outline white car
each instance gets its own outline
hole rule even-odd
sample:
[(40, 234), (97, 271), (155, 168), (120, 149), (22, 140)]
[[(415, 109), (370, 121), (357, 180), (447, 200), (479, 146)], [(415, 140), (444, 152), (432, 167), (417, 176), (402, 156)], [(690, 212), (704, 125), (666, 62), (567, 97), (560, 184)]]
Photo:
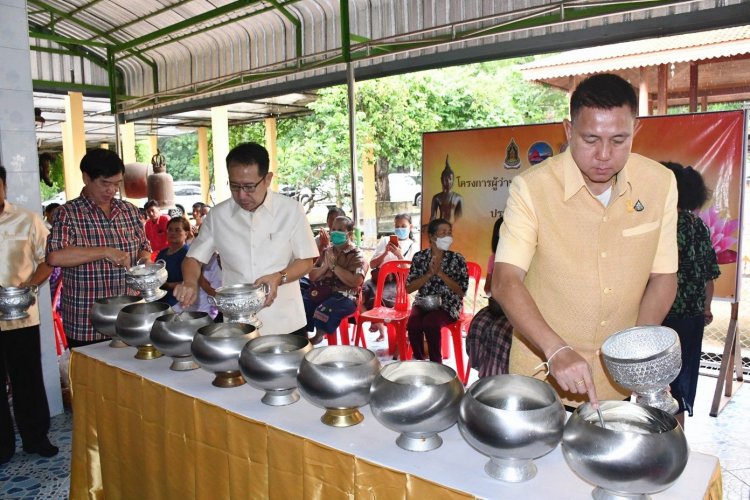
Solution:
[(405, 201), (412, 202), (415, 207), (421, 205), (421, 196), (422, 186), (413, 175), (406, 173), (390, 173), (389, 177), (390, 202), (401, 202)]

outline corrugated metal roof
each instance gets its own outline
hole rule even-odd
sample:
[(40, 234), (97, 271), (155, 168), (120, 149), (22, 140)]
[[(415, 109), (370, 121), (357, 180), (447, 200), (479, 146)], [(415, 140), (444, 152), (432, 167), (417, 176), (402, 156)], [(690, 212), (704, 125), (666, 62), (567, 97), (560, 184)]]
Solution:
[[(47, 44), (52, 51), (34, 50), (35, 80), (46, 80), (45, 74), (60, 84), (86, 84), (101, 92), (108, 85), (107, 56), (113, 53), (119, 87), (117, 109), (129, 119), (305, 90), (345, 82), (345, 60), (349, 52), (358, 79), (412, 71), (426, 68), (541, 53), (658, 35), (738, 25), (750, 18), (749, 0), (620, 1), (594, 0), (353, 0), (347, 1), (349, 23), (342, 28), (341, 0), (95, 0), (28, 0), (32, 47)], [(350, 45), (342, 43), (351, 34)]]
[(729, 57), (750, 53), (750, 25), (711, 31), (629, 42), (569, 51), (526, 64), (521, 69), (523, 76), (528, 80), (538, 80), (588, 74), (594, 69), (598, 72), (616, 71), (626, 69)]

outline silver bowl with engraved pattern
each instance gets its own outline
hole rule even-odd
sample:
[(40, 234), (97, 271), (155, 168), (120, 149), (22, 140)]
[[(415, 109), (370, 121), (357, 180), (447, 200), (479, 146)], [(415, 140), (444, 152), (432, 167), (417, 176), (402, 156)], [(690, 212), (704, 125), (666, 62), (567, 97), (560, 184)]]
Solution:
[(166, 295), (167, 291), (160, 288), (166, 282), (168, 274), (166, 268), (166, 262), (163, 260), (159, 260), (153, 263), (148, 262), (139, 264), (128, 268), (125, 274), (126, 285), (131, 288), (138, 291), (146, 302), (151, 302), (159, 300)]
[(0, 287), (0, 311), (3, 315), (0, 315), (0, 320), (8, 321), (27, 318), (29, 315), (27, 311), (36, 301), (36, 294), (38, 290), (36, 286), (22, 287), (17, 287), (12, 286), (8, 287)]
[(670, 328), (662, 326), (639, 326), (617, 332), (604, 341), (601, 348), (601, 353), (604, 364), (614, 380), (623, 387), (636, 393), (636, 402), (654, 407), (672, 414), (678, 411), (678, 404), (669, 391), (669, 385), (679, 374), (681, 367), (681, 350), (679, 338), (676, 332)]
[(262, 326), (262, 322), (256, 317), (256, 313), (264, 307), (267, 296), (269, 292), (267, 285), (241, 284), (236, 284), (222, 287), (216, 290), (215, 296), (208, 296), (209, 302), (219, 308), (223, 314), (224, 322), (231, 323), (243, 323), (253, 325), (258, 331)]

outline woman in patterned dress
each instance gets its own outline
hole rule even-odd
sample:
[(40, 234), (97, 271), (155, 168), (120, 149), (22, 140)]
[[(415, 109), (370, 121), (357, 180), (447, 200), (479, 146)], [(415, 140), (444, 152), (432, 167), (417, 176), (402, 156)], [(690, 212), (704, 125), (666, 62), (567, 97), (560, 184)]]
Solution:
[[(407, 331), (414, 358), (420, 360), (425, 358), (423, 342), (426, 337), (430, 361), (441, 363), (441, 328), (459, 319), (464, 297), (468, 287), (468, 272), (465, 259), (461, 254), (448, 250), (452, 242), (452, 226), (446, 219), (435, 219), (428, 224), (428, 234), (430, 247), (415, 254), (412, 260), (412, 264), (407, 280), (407, 293), (418, 291), (407, 325)], [(427, 310), (419, 305), (419, 297), (440, 296), (440, 305), (437, 309)]]

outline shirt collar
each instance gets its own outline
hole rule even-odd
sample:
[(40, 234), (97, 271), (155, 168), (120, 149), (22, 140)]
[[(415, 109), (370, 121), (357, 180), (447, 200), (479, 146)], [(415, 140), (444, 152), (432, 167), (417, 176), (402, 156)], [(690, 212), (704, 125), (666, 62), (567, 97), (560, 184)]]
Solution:
[[(573, 159), (569, 149), (562, 153), (564, 192), (564, 201), (567, 201), (582, 189), (588, 189), (584, 180), (583, 175)], [(615, 181), (613, 185), (613, 195), (617, 197), (622, 196), (626, 191), (630, 185), (628, 173), (628, 166), (627, 162), (625, 166), (615, 177)]]
[(233, 197), (230, 197), (231, 203), (231, 208), (232, 216), (236, 215), (243, 212), (253, 213), (257, 213), (265, 210), (269, 213), (273, 213), (273, 206), (274, 204), (273, 199), (275, 194), (272, 190), (268, 189), (264, 201), (252, 212), (246, 211), (239, 206), (235, 201)]

